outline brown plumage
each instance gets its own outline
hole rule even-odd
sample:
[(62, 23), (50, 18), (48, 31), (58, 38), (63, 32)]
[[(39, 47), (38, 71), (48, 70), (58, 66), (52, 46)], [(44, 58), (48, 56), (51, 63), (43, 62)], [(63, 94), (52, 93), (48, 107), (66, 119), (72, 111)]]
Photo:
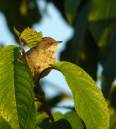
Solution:
[(50, 67), (50, 65), (55, 63), (56, 61), (55, 55), (56, 53), (57, 45), (58, 45), (57, 41), (52, 38), (48, 37), (44, 37), (43, 39), (42, 37), (42, 40), (37, 46), (30, 49), (26, 54), (27, 61), (29, 66), (31, 70), (34, 75), (40, 75), (41, 72)]

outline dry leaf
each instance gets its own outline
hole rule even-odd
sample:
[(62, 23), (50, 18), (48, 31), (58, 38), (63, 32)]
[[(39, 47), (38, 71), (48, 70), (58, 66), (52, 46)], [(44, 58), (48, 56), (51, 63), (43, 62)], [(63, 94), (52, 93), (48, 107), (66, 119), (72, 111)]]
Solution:
[(44, 37), (43, 39), (42, 37), (42, 40), (37, 46), (32, 48), (28, 51), (26, 55), (27, 55), (28, 64), (31, 70), (34, 75), (40, 75), (41, 72), (50, 67), (50, 65), (55, 63), (56, 62), (55, 53), (56, 55), (57, 43), (58, 45), (57, 41), (52, 38), (48, 37)]

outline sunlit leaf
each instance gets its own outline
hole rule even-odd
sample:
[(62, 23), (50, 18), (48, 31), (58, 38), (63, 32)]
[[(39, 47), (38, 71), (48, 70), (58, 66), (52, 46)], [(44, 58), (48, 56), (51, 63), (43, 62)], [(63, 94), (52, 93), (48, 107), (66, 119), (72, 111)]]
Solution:
[(58, 70), (62, 72), (65, 77), (68, 84), (72, 92), (74, 100), (76, 112), (77, 112), (79, 116), (84, 122), (87, 128), (88, 129), (109, 129), (109, 113), (107, 105), (105, 100), (100, 90), (97, 86), (96, 84), (90, 76), (84, 71), (79, 67), (71, 63), (67, 62), (62, 62), (55, 64), (53, 67)]
[(38, 45), (42, 39), (42, 33), (41, 32), (37, 32), (32, 29), (28, 27), (29, 28), (23, 29), (25, 30), (21, 33), (20, 38), (21, 40), (27, 44), (30, 48), (34, 47)]
[(54, 114), (53, 112), (53, 117), (55, 121), (59, 120), (65, 117), (64, 116), (61, 112), (55, 112)]
[(72, 127), (72, 129), (83, 129), (84, 128), (82, 122), (79, 117), (75, 112), (69, 112), (64, 115), (64, 116), (66, 120), (68, 120)]
[(32, 84), (32, 77), (30, 71), (25, 63), (21, 63), (18, 60), (20, 53), (19, 54), (19, 49), (14, 46), (6, 46), (8, 47), (4, 47), (0, 52), (0, 116), (7, 122), (8, 122), (12, 129), (34, 129), (35, 127), (35, 110), (33, 101), (34, 101), (33, 91)]

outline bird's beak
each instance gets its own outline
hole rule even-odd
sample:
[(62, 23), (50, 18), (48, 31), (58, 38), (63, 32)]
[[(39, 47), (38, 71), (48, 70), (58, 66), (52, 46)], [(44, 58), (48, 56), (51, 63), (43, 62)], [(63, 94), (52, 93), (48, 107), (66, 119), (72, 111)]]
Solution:
[(55, 41), (58, 43), (62, 43), (62, 41)]

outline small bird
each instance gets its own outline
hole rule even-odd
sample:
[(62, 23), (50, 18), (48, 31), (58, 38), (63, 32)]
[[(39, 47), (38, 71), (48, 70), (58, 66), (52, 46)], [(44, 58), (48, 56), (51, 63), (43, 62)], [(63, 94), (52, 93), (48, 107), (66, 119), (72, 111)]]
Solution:
[(39, 75), (45, 70), (51, 67), (52, 64), (56, 63), (56, 52), (58, 44), (59, 43), (62, 41), (56, 41), (55, 39), (48, 37), (43, 37), (40, 43), (36, 46), (32, 48), (28, 51), (26, 53), (26, 59), (30, 69), (31, 69), (31, 72), (35, 75)]

